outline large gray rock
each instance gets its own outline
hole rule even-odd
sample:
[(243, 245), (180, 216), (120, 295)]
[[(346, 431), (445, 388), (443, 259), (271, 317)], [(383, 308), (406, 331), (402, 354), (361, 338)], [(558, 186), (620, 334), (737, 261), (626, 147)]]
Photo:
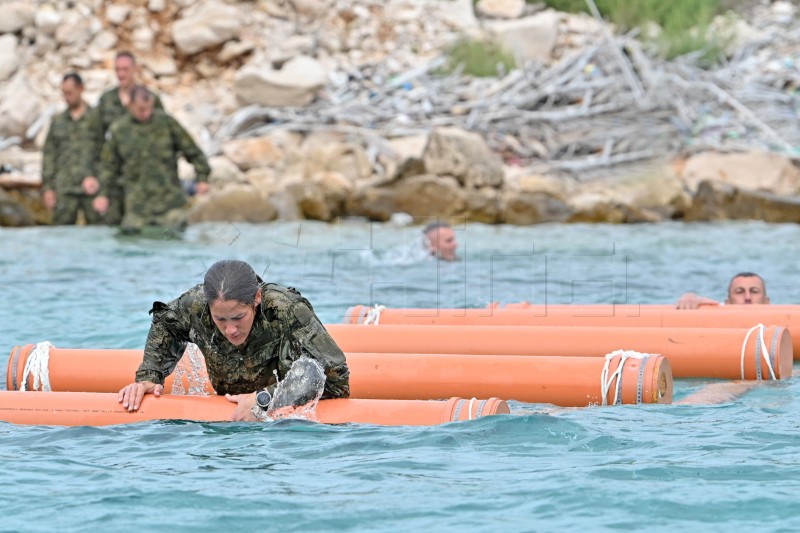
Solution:
[(307, 179), (300, 178), (291, 180), (284, 189), (294, 198), (304, 218), (314, 220), (331, 221), (345, 212), (345, 202), (353, 189), (353, 184), (348, 178), (336, 172), (319, 172)]
[(5, 33), (14, 33), (19, 31), (28, 26), (32, 26), (35, 20), (36, 12), (33, 2), (21, 1), (13, 1), (8, 3), (0, 4), (0, 34)]
[(466, 211), (467, 203), (464, 192), (456, 179), (446, 176), (438, 176), (429, 174), (405, 178), (389, 186), (381, 187), (360, 186), (347, 201), (347, 214), (355, 216), (364, 216), (371, 220), (388, 221), (394, 213), (406, 213), (414, 217), (439, 217), (446, 218), (462, 214)]
[(40, 110), (40, 103), (38, 98), (32, 95), (36, 94), (25, 76), (18, 74), (11, 81), (0, 96), (0, 138), (5, 137), (18, 136), (25, 139), (27, 129), (38, 117)]
[(552, 53), (558, 39), (560, 18), (557, 12), (549, 10), (529, 17), (506, 21), (493, 21), (487, 24), (488, 29), (502, 46), (514, 55), (518, 65), (523, 65), (527, 62), (533, 60), (548, 63), (552, 58)]
[(284, 160), (289, 152), (297, 149), (302, 138), (297, 134), (282, 130), (278, 130), (267, 136), (239, 139), (235, 139), (225, 142), (222, 146), (222, 153), (244, 171), (256, 168), (274, 166)]
[(277, 212), (273, 205), (253, 187), (249, 185), (240, 185), (236, 184), (220, 189), (211, 191), (208, 195), (197, 198), (188, 215), (189, 223), (222, 221), (260, 223), (275, 220), (277, 216)]
[(597, 180), (581, 185), (578, 190), (570, 194), (568, 203), (578, 218), (584, 217), (586, 221), (601, 222), (604, 214), (612, 218), (607, 222), (619, 222), (620, 217), (626, 221), (651, 221), (661, 219), (680, 218), (691, 203), (691, 196), (682, 182), (669, 166), (656, 166), (644, 173)]
[(492, 187), (501, 187), (503, 182), (503, 168), (501, 158), (490, 150), (483, 138), (479, 134), (466, 131), (456, 128), (437, 128), (431, 134), (423, 155), (423, 160), (426, 172), (432, 174), (453, 176), (464, 186), (469, 188)]
[(37, 8), (35, 15), (35, 27), (41, 32), (46, 35), (53, 35), (57, 29), (61, 22), (63, 17), (61, 13), (54, 8), (51, 4), (43, 4)]
[(19, 65), (19, 57), (17, 49), (17, 39), (15, 35), (11, 34), (0, 35), (0, 82), (8, 80), (17, 69)]
[(552, 193), (540, 191), (506, 191), (501, 198), (501, 221), (509, 224), (520, 225), (527, 225), (550, 222), (564, 222), (571, 216), (572, 212), (564, 199)]
[(800, 223), (800, 197), (796, 196), (788, 197), (767, 192), (740, 189), (734, 186), (716, 181), (705, 181), (700, 183), (691, 207), (686, 214), (685, 220), (689, 221), (742, 220), (761, 220), (772, 223)]
[(301, 107), (307, 105), (313, 101), (317, 93), (325, 84), (327, 80), (326, 72), (323, 66), (313, 58), (305, 56), (299, 56), (287, 62), (279, 71), (268, 66), (249, 65), (240, 70), (235, 77), (235, 89), (238, 100), (243, 104), (257, 104), (267, 106), (279, 106)]
[(432, 4), (441, 10), (439, 16), (449, 25), (453, 28), (460, 31), (471, 31), (476, 29), (480, 26), (475, 15), (473, 5), (475, 0), (440, 0)]
[(212, 1), (203, 4), (192, 14), (175, 22), (172, 28), (172, 36), (177, 48), (181, 53), (190, 55), (221, 44), (238, 37), (242, 27), (241, 14), (236, 7)]
[(777, 154), (753, 151), (744, 153), (725, 153), (707, 152), (690, 157), (686, 162), (680, 174), (685, 183), (693, 192), (701, 182), (708, 180), (718, 181), (738, 188), (760, 190), (781, 194), (797, 194), (800, 190), (800, 170), (788, 158)]
[(515, 19), (521, 16), (525, 8), (526, 0), (479, 0), (475, 7), (478, 12), (482, 15), (489, 17), (508, 19)]
[(38, 196), (38, 192), (32, 191), (28, 191), (24, 192), (16, 190), (12, 191), (6, 191), (0, 188), (0, 226), (15, 227), (31, 226), (37, 223), (46, 223), (49, 219), (49, 215), (46, 211)]

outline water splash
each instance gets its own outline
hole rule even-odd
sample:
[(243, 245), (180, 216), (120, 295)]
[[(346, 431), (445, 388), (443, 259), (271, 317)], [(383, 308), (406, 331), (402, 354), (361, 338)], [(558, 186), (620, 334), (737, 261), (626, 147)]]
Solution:
[[(210, 388), (208, 375), (204, 356), (198, 346), (193, 343), (188, 343), (185, 350), (174, 371), (174, 381), (170, 394), (178, 395), (209, 396), (208, 388)], [(188, 392), (184, 386), (184, 376), (188, 385)]]
[(303, 356), (293, 363), (284, 380), (278, 382), (267, 416), (273, 420), (290, 418), (295, 419), (299, 418), (316, 421), (316, 407), (323, 392), (326, 378), (322, 365), (317, 361), (307, 356)]

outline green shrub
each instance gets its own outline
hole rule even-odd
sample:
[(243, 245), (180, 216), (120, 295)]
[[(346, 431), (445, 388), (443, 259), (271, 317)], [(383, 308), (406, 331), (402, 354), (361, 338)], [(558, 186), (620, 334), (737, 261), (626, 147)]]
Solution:
[(452, 72), (460, 68), (466, 74), (478, 77), (489, 77), (501, 75), (510, 71), (516, 67), (513, 55), (506, 51), (499, 43), (489, 40), (479, 40), (462, 38), (453, 45), (448, 51), (448, 62), (444, 70), (448, 72)]
[[(701, 58), (707, 62), (716, 60), (724, 46), (725, 36), (714, 34), (710, 31), (710, 25), (715, 16), (722, 12), (721, 0), (595, 0), (598, 10), (604, 18), (614, 23), (620, 32), (626, 32), (635, 28), (642, 28), (648, 23), (656, 23), (662, 31), (653, 39), (663, 57), (670, 59), (692, 52), (701, 52)], [(544, 0), (547, 5), (559, 11), (590, 13), (585, 0)]]

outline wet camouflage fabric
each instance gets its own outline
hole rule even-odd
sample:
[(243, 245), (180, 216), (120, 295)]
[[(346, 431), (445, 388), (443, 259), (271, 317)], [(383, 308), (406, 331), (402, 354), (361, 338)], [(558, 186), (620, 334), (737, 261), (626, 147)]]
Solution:
[(93, 197), (88, 196), (84, 194), (77, 195), (71, 194), (58, 194), (57, 203), (52, 216), (52, 224), (57, 225), (73, 225), (77, 223), (80, 211), (83, 213), (83, 218), (86, 224), (102, 224), (106, 223), (106, 218), (98, 213), (92, 206)]
[(102, 154), (102, 167), (100, 175), (101, 193), (121, 190), (123, 199), (123, 212), (122, 227), (139, 228), (149, 225), (175, 227), (182, 225), (180, 214), (174, 211), (186, 204), (187, 199), (178, 176), (178, 155), (182, 154), (195, 168), (196, 180), (200, 182), (207, 181), (210, 169), (207, 159), (183, 127), (173, 118), (162, 111), (154, 110), (150, 120), (143, 122), (136, 121), (131, 115), (125, 115), (112, 124)]
[(279, 378), (283, 379), (294, 361), (305, 355), (318, 360), (325, 369), (326, 381), (322, 398), (349, 397), (349, 371), (344, 355), (320, 322), (309, 302), (295, 290), (271, 283), (263, 283), (262, 288), (262, 303), (256, 310), (256, 315), (251, 332), (245, 344), (238, 347), (231, 344), (213, 323), (201, 283), (168, 304), (155, 302), (151, 311), (153, 322), (146, 342), (143, 361), (136, 374), (136, 381), (149, 381), (159, 384), (172, 372), (183, 353), (187, 342), (196, 343), (204, 355), (210, 380), (217, 394), (234, 394), (251, 393), (266, 387), (274, 394), (276, 381), (273, 371), (277, 369)]
[[(101, 156), (107, 133), (113, 122), (122, 117), (127, 115), (128, 111), (119, 98), (119, 88), (115, 87), (102, 94), (96, 106), (89, 117), (86, 132), (86, 142), (83, 147), (82, 156), (82, 161), (84, 176), (99, 176)], [(155, 99), (155, 109), (164, 110), (160, 99), (156, 94)]]
[(92, 198), (84, 194), (81, 184), (84, 176), (82, 168), (81, 155), (86, 148), (86, 132), (91, 110), (87, 109), (79, 119), (74, 120), (67, 110), (55, 117), (50, 126), (43, 151), (42, 172), (43, 191), (54, 190), (57, 195), (57, 201), (52, 220), (55, 225), (76, 224), (79, 211), (83, 211), (86, 222), (90, 224), (100, 223), (105, 220), (91, 206)]

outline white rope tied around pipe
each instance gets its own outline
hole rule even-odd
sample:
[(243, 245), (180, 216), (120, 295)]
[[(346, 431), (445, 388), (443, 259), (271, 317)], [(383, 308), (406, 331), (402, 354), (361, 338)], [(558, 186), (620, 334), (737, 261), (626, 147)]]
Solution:
[(362, 324), (365, 325), (379, 325), (380, 316), (382, 311), (387, 307), (379, 304), (375, 304), (374, 308), (370, 308)]
[(27, 358), (22, 379), (20, 386), (20, 391), (27, 391), (28, 376), (33, 375), (33, 390), (36, 391), (40, 390), (40, 384), (42, 391), (51, 392), (51, 385), (49, 379), (49, 360), (50, 350), (53, 346), (48, 340), (37, 344), (29, 354)]
[[(631, 350), (617, 350), (604, 356), (606, 360), (601, 375), (601, 383), (602, 405), (608, 406), (607, 395), (612, 382), (615, 378), (618, 384), (620, 383), (625, 362), (629, 359), (642, 359), (648, 355)], [(619, 365), (615, 371), (609, 375), (609, 367), (611, 360), (620, 355)], [(614, 405), (619, 401), (620, 387), (615, 390)]]
[(775, 375), (773, 367), (769, 358), (770, 354), (764, 339), (765, 327), (763, 324), (758, 324), (752, 327), (747, 333), (742, 346), (741, 357), (741, 379), (745, 380), (745, 357), (747, 344), (752, 333), (758, 329), (758, 332), (756, 341), (761, 347), (762, 356), (769, 371), (770, 377), (773, 381), (777, 379)]

